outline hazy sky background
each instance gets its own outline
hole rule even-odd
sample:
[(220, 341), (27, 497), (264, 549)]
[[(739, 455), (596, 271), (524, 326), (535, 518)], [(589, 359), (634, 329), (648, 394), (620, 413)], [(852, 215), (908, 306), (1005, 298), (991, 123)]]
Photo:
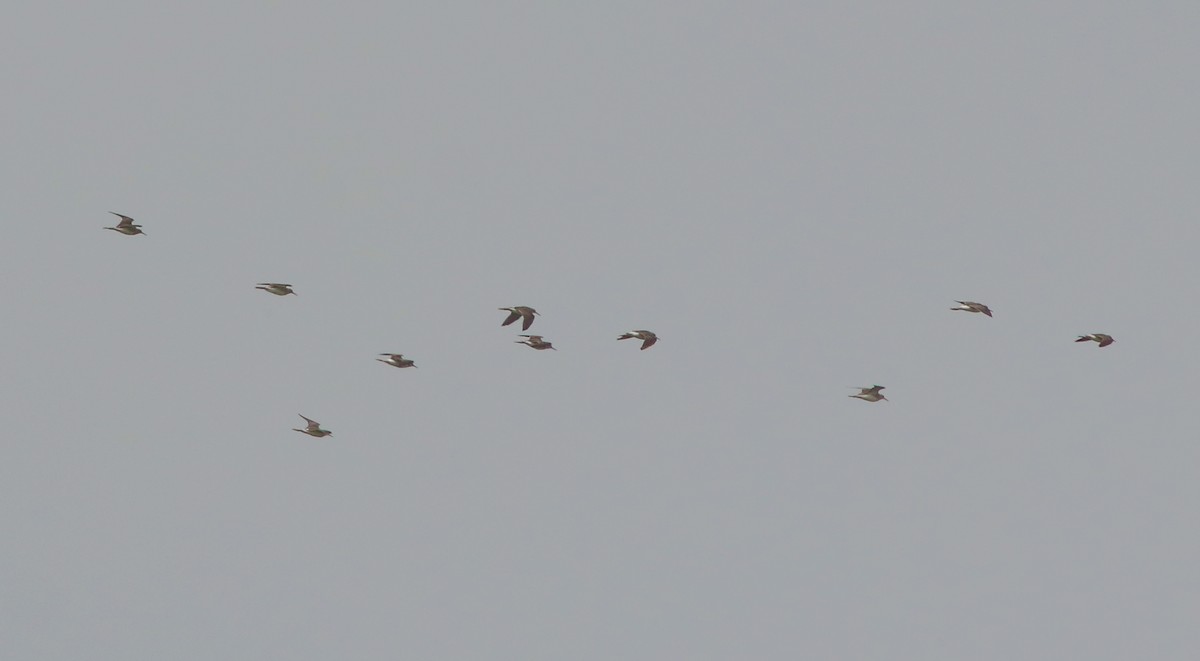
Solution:
[[(1194, 2), (645, 2), (292, 3), (18, 2), (7, 9), (3, 30), (3, 378), (4, 459), (0, 463), (0, 657), (7, 659), (374, 659), (559, 661), (780, 659), (1023, 660), (1195, 659), (1200, 643), (1196, 309), (1200, 7)], [(520, 347), (498, 306), (536, 306), (535, 326), (559, 352)], [(110, 233), (112, 210), (136, 217), (147, 237)], [(614, 338), (634, 327), (660, 333), (651, 351)], [(372, 361), (379, 352), (404, 352), (420, 367), (403, 371)], [(328, 440), (298, 435), (301, 412), (335, 432)], [(299, 296), (278, 298), (253, 288), (261, 280), (294, 283)], [(956, 298), (989, 303), (996, 317), (948, 311)], [(846, 396), (878, 382), (893, 401), (870, 404)], [(1111, 348), (1071, 342), (1092, 331), (1115, 335)]]

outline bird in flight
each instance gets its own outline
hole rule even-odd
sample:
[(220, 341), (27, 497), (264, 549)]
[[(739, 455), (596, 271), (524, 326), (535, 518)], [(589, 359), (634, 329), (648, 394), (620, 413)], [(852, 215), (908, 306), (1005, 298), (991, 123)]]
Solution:
[(389, 357), (385, 359), (379, 358), (375, 359), (398, 368), (417, 367), (412, 359), (405, 359), (402, 354), (382, 353), (378, 355)]
[(548, 350), (546, 349), (557, 350), (552, 345), (552, 343), (543, 340), (543, 336), (537, 335), (520, 335), (528, 340), (519, 340), (515, 342), (523, 344), (537, 350)]
[(617, 340), (634, 339), (644, 340), (639, 350), (645, 350), (652, 346), (658, 341), (658, 337), (654, 332), (646, 330), (635, 330), (624, 333)]
[(320, 428), (320, 423), (319, 423), (302, 415), (299, 415), (307, 422), (307, 427), (304, 429), (294, 429), (292, 430), (307, 434), (314, 437), (323, 437), (332, 435), (332, 432)]
[(884, 386), (876, 385), (869, 387), (860, 387), (860, 393), (851, 395), (848, 397), (858, 398), (870, 402), (877, 402), (881, 400), (889, 401), (880, 391), (884, 389)]
[(980, 303), (967, 301), (956, 301), (961, 306), (949, 308), (952, 310), (959, 310), (977, 313), (982, 313), (992, 318), (992, 312), (988, 306)]
[(133, 218), (114, 212), (109, 213), (118, 216), (121, 220), (115, 227), (105, 227), (105, 229), (113, 230), (129, 236), (141, 234), (146, 235), (141, 229), (141, 225), (135, 224)]
[(293, 285), (281, 283), (258, 283), (255, 289), (260, 289), (279, 296), (284, 296), (290, 294), (296, 294), (292, 288)]
[(524, 306), (518, 306), (514, 307), (499, 308), (498, 310), (507, 311), (511, 314), (500, 325), (505, 326), (512, 324), (518, 319), (522, 319), (522, 330), (528, 330), (533, 322), (535, 315), (540, 315), (537, 311), (530, 307)]
[(1079, 336), (1080, 337), (1074, 342), (1082, 342), (1093, 341), (1097, 342), (1099, 347), (1105, 347), (1111, 344), (1116, 340), (1110, 335), (1099, 333), (1092, 334)]

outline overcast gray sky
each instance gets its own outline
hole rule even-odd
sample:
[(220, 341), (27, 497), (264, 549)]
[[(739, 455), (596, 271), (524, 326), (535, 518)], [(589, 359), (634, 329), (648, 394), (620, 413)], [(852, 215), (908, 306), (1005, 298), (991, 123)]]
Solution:
[[(456, 659), (586, 661), (687, 659), (1106, 660), (1197, 658), (1200, 603), (1196, 336), (1199, 6), (1193, 2), (658, 2), (289, 3), (16, 2), (3, 21), (3, 345), (0, 654), (4, 659)], [(559, 352), (520, 347), (498, 306), (536, 306), (535, 326)], [(135, 216), (148, 236), (117, 235), (109, 210)], [(863, 403), (846, 386), (885, 385), (891, 402)], [(647, 352), (616, 336), (639, 327), (663, 339)], [(301, 412), (335, 432), (321, 440), (295, 433)], [(378, 352), (404, 352), (420, 367), (403, 371), (373, 361)], [(253, 288), (258, 281), (292, 282), (299, 296), (279, 298)], [(949, 311), (956, 298), (989, 303), (996, 317)], [(1092, 331), (1115, 335), (1111, 348), (1072, 342)]]

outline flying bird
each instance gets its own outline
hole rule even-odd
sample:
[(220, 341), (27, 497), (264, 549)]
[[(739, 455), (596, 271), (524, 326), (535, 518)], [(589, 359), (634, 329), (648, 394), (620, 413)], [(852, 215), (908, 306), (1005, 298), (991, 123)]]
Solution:
[(1105, 347), (1111, 344), (1116, 340), (1110, 335), (1099, 333), (1092, 334), (1079, 336), (1080, 337), (1074, 342), (1080, 342), (1093, 341), (1097, 342), (1099, 347)]
[(501, 325), (506, 326), (512, 324), (518, 319), (523, 319), (522, 330), (528, 330), (533, 322), (535, 315), (540, 315), (537, 311), (530, 307), (524, 306), (500, 308), (498, 309), (504, 311), (509, 311), (509, 315)]
[(122, 220), (114, 227), (104, 227), (107, 229), (117, 231), (125, 235), (131, 235), (145, 234), (141, 229), (141, 225), (134, 224), (134, 219), (128, 216), (114, 212), (108, 212), (117, 216)]
[(870, 402), (877, 402), (881, 400), (889, 401), (880, 391), (884, 389), (884, 386), (876, 385), (869, 387), (860, 387), (860, 393), (851, 395), (848, 397), (858, 398)]
[(292, 430), (307, 434), (314, 437), (323, 437), (332, 435), (332, 432), (320, 428), (320, 423), (319, 423), (302, 415), (300, 415), (307, 423), (306, 429), (294, 429)]
[(381, 353), (380, 356), (388, 356), (388, 359), (377, 358), (378, 361), (394, 366), (398, 368), (417, 367), (413, 360), (404, 358), (402, 354)]
[(977, 313), (982, 313), (992, 318), (992, 312), (988, 306), (980, 303), (967, 301), (956, 301), (961, 306), (949, 308), (952, 310), (959, 310)]
[(617, 340), (634, 339), (644, 340), (639, 350), (644, 350), (654, 345), (658, 340), (657, 335), (653, 332), (646, 330), (635, 330), (624, 333)]
[(557, 350), (552, 345), (552, 343), (543, 340), (543, 336), (537, 335), (520, 335), (528, 340), (519, 340), (515, 342), (523, 344), (537, 350), (548, 350), (546, 349)]
[(284, 296), (290, 294), (296, 294), (292, 288), (293, 285), (281, 283), (258, 283), (255, 289), (260, 289), (279, 296)]

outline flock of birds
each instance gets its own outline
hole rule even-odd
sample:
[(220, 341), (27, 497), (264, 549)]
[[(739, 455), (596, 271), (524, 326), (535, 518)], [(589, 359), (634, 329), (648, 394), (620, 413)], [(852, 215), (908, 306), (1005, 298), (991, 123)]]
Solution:
[[(860, 388), (860, 393), (849, 396), (870, 402), (887, 401), (886, 397), (880, 392), (886, 387), (879, 385), (871, 385), (873, 386)], [(970, 301), (956, 301), (959, 305), (949, 309), (983, 314), (989, 317), (993, 316), (991, 309), (986, 304)], [(1102, 333), (1094, 333), (1080, 336), (1074, 342), (1084, 342), (1093, 341), (1097, 342), (1099, 347), (1106, 347), (1114, 342), (1113, 336)]]
[[(518, 320), (522, 320), (522, 330), (528, 331), (538, 313), (534, 308), (526, 306), (498, 308), (509, 313), (501, 324), (502, 327), (512, 325)], [(132, 217), (114, 212), (108, 212), (119, 217), (120, 221), (114, 226), (105, 228), (128, 236), (145, 235), (141, 225), (137, 224)], [(642, 341), (641, 350), (648, 349), (658, 341), (658, 336), (652, 331), (641, 329), (627, 332), (619, 336), (617, 340), (637, 339)], [(297, 295), (292, 285), (287, 283), (262, 282), (256, 284), (255, 288), (278, 296)], [(516, 343), (526, 345), (536, 350), (558, 350), (549, 342), (542, 335), (522, 334)], [(399, 368), (417, 367), (414, 361), (398, 353), (381, 353), (378, 361)], [(317, 438), (333, 435), (331, 431), (322, 428), (319, 422), (300, 414), (307, 426), (303, 429), (292, 429)]]
[[(522, 320), (522, 330), (528, 331), (538, 313), (534, 308), (526, 306), (498, 308), (509, 313), (500, 326), (509, 326), (518, 320)], [(114, 212), (109, 212), (121, 219), (116, 226), (106, 228), (128, 236), (145, 235), (140, 225), (135, 223), (133, 218)], [(617, 340), (636, 339), (642, 341), (641, 350), (648, 349), (659, 340), (654, 332), (642, 329), (629, 331), (619, 336)], [(860, 388), (860, 392), (849, 396), (869, 402), (888, 401), (881, 391), (886, 388), (880, 384)], [(537, 350), (557, 350), (542, 335), (522, 334), (516, 343), (525, 345)], [(399, 368), (417, 367), (414, 361), (398, 353), (381, 353), (378, 361)], [(278, 296), (296, 295), (292, 285), (284, 283), (264, 283), (257, 283), (256, 288)], [(992, 310), (986, 304), (970, 301), (956, 301), (958, 305), (949, 309), (993, 316)], [(333, 435), (330, 431), (325, 429), (316, 421), (301, 415), (306, 423), (306, 428), (293, 430), (318, 438)], [(1102, 333), (1094, 333), (1079, 336), (1075, 342), (1096, 342), (1099, 347), (1107, 347), (1114, 342), (1113, 336)]]

